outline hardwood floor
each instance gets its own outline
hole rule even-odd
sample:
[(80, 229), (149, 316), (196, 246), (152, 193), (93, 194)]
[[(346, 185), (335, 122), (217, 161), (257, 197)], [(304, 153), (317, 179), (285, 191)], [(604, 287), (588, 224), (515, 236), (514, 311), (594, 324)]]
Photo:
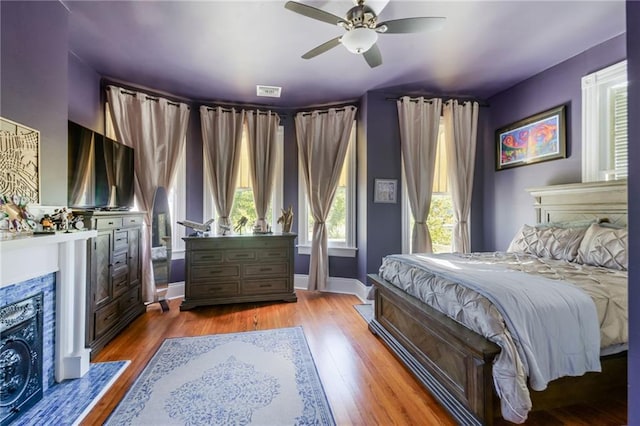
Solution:
[[(131, 360), (131, 364), (83, 421), (82, 425), (94, 425), (103, 423), (135, 380), (165, 338), (302, 326), (335, 418), (338, 425), (452, 425), (457, 424), (432, 396), (420, 385), (389, 351), (377, 337), (370, 333), (365, 322), (352, 306), (361, 303), (355, 296), (296, 290), (298, 303), (252, 303), (199, 308), (189, 311), (179, 312), (180, 300), (170, 301), (170, 311), (162, 313), (158, 304), (151, 305), (146, 313), (135, 321), (97, 355), (93, 362)], [(626, 423), (626, 400), (530, 414), (528, 425), (622, 425)], [(499, 419), (497, 425), (510, 424)]]

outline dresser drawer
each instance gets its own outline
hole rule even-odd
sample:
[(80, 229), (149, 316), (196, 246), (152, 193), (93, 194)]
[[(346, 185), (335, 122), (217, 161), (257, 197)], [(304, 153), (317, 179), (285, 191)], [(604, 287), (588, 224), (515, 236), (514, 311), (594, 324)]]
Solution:
[(287, 247), (291, 244), (289, 240), (276, 237), (265, 237), (251, 240), (245, 242), (244, 247), (249, 248), (266, 248), (283, 247)]
[(139, 286), (131, 289), (124, 295), (118, 299), (119, 312), (123, 313), (134, 307), (139, 306), (141, 301), (140, 296)]
[(288, 247), (283, 247), (281, 248), (268, 248), (261, 250), (257, 250), (258, 259), (286, 259), (289, 255), (289, 251)]
[(119, 314), (118, 305), (116, 301), (95, 312), (95, 335), (99, 336), (110, 329), (119, 319)]
[(254, 260), (256, 259), (256, 252), (252, 250), (230, 250), (225, 253), (225, 260), (229, 262), (243, 261)]
[(123, 223), (122, 217), (107, 217), (103, 218), (95, 218), (96, 222), (95, 225), (96, 229), (121, 228)]
[(113, 277), (121, 275), (126, 275), (128, 271), (128, 256), (127, 251), (123, 253), (113, 254), (112, 267), (112, 275)]
[(244, 266), (244, 275), (248, 277), (253, 276), (278, 275), (287, 275), (288, 271), (288, 263), (266, 263), (264, 264), (253, 264)]
[(127, 250), (129, 245), (128, 238), (128, 231), (115, 231), (114, 234), (114, 252), (128, 251)]
[(205, 250), (228, 249), (235, 249), (243, 247), (242, 238), (227, 237), (222, 236), (218, 237), (207, 237), (189, 238), (185, 239), (187, 248), (187, 250)]
[(220, 282), (198, 285), (194, 285), (189, 288), (189, 293), (187, 294), (187, 298), (205, 298), (209, 299), (233, 296), (238, 296), (240, 293), (240, 289), (239, 282)]
[(244, 281), (242, 289), (243, 296), (244, 295), (267, 294), (272, 293), (281, 293), (287, 291), (288, 285), (288, 278), (277, 278), (275, 279), (249, 280)]
[(190, 264), (195, 265), (199, 264), (220, 263), (222, 262), (222, 258), (223, 251), (194, 251), (189, 253), (190, 259)]
[(140, 226), (143, 224), (143, 217), (141, 216), (125, 216), (122, 218), (123, 224), (122, 222), (123, 227), (127, 227)]
[(120, 275), (112, 277), (113, 294), (113, 298), (117, 297), (127, 291), (129, 287), (129, 283), (127, 271), (125, 269), (125, 273)]
[(203, 266), (193, 267), (191, 270), (191, 280), (196, 281), (205, 281), (222, 277), (239, 277), (240, 273), (239, 266), (237, 265), (222, 265), (218, 266), (213, 266), (207, 267)]

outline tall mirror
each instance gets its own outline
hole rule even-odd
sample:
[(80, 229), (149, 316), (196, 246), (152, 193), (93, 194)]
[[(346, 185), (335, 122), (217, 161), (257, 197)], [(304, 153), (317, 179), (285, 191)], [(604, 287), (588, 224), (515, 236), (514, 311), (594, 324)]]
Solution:
[(158, 187), (155, 192), (153, 204), (152, 221), (152, 248), (151, 250), (157, 298), (163, 311), (168, 310), (169, 307), (165, 298), (170, 280), (171, 268), (171, 223), (168, 199), (165, 187)]

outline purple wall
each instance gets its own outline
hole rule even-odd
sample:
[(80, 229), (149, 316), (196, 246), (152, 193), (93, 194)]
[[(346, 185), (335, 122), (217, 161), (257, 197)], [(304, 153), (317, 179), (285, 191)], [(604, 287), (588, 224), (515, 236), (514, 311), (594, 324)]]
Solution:
[(41, 138), (40, 153), (41, 204), (50, 205), (67, 205), (67, 130), (68, 96), (67, 86), (68, 76), (68, 13), (60, 2), (0, 2), (0, 49), (2, 56), (0, 67), (0, 115), (6, 118), (40, 131)]
[[(535, 215), (532, 206), (533, 200), (525, 190), (530, 187), (577, 182), (581, 182), (581, 77), (622, 60), (626, 57), (625, 35), (621, 35), (586, 51), (539, 74), (489, 99), (489, 119), (478, 154), (485, 159), (484, 188), (485, 233), (484, 250), (505, 250), (521, 224), (535, 222)], [(495, 172), (495, 129), (561, 104), (567, 105), (567, 158)]]
[(104, 120), (103, 103), (100, 96), (100, 86), (101, 76), (92, 68), (83, 62), (73, 54), (69, 52), (68, 57), (68, 119), (101, 134), (105, 133)]
[[(640, 166), (640, 146), (636, 143), (629, 143), (629, 176), (628, 181), (629, 203), (629, 231), (632, 236), (629, 241), (629, 342), (630, 346), (628, 364), (629, 387), (628, 396), (628, 425), (636, 425), (640, 423), (640, 288), (636, 283), (640, 282), (640, 218), (640, 200), (636, 195), (640, 193)], [(629, 141), (640, 141), (640, 85), (640, 24), (640, 2), (628, 0), (626, 4), (627, 26), (628, 77), (629, 81), (628, 97), (629, 129)]]
[[(365, 234), (361, 236), (361, 251), (365, 247), (362, 260), (365, 274), (358, 277), (361, 282), (367, 283), (366, 273), (376, 273), (382, 261), (382, 257), (388, 254), (401, 252), (402, 246), (401, 224), (402, 214), (400, 196), (402, 189), (400, 138), (396, 102), (390, 99), (397, 97), (393, 93), (379, 92), (369, 92), (367, 96), (366, 125), (366, 157), (360, 160), (366, 161), (366, 186), (358, 189), (367, 192), (360, 207), (365, 209), (367, 218)], [(398, 183), (398, 195), (396, 204), (373, 203), (374, 186), (376, 178), (383, 179), (396, 179)]]

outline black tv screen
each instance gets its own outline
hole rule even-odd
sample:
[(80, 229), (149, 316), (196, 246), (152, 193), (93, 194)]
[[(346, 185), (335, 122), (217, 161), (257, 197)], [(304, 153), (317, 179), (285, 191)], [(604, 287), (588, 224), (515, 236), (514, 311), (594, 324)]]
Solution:
[(134, 150), (130, 147), (126, 146), (75, 123), (69, 121), (68, 138), (68, 203), (69, 207), (84, 208), (117, 209), (127, 210), (134, 206)]

